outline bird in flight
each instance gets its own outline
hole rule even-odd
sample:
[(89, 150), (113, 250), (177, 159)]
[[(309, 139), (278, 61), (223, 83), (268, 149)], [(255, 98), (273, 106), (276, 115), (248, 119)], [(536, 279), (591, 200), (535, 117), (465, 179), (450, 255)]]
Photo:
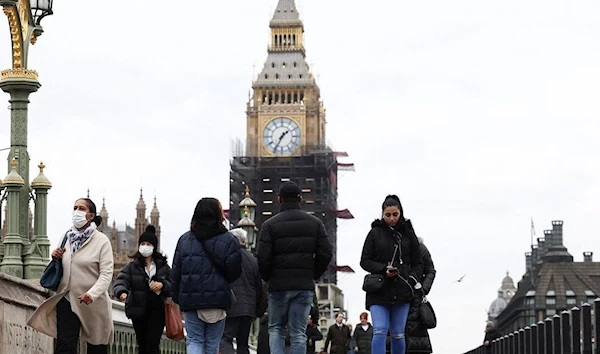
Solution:
[(458, 279), (453, 282), (454, 283), (458, 283), (462, 282), (466, 275), (466, 274), (464, 275)]

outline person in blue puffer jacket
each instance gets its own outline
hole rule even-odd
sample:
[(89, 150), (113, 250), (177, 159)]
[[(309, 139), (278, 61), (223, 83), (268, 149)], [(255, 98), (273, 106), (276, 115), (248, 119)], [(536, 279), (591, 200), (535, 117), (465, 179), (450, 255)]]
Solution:
[(187, 334), (187, 354), (217, 354), (225, 323), (226, 312), (236, 299), (229, 285), (240, 277), (242, 270), (242, 260), (239, 241), (223, 225), (224, 217), (221, 204), (216, 198), (202, 198), (197, 204), (192, 218), (190, 230), (181, 236), (177, 244), (174, 256), (172, 270), (172, 299), (179, 305), (185, 316), (185, 327)]

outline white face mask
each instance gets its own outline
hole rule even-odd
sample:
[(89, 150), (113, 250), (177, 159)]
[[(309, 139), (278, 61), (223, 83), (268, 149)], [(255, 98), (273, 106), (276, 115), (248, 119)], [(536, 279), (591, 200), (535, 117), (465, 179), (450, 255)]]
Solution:
[(86, 217), (87, 213), (84, 211), (78, 210), (74, 210), (73, 213), (72, 217), (73, 225), (75, 228), (79, 229), (85, 226), (85, 225), (88, 221)]
[(154, 250), (154, 247), (152, 246), (144, 245), (140, 245), (139, 248), (139, 253), (144, 257), (148, 257), (152, 255)]

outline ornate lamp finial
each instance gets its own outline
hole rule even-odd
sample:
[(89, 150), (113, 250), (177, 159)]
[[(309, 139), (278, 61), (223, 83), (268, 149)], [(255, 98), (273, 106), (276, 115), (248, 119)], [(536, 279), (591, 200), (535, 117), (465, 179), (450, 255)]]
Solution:
[(245, 206), (244, 209), (244, 214), (246, 218), (249, 217), (249, 210), (248, 206)]
[[(31, 183), (31, 188), (36, 189), (48, 189), (52, 187), (52, 184), (44, 174), (43, 171), (46, 166), (45, 165), (42, 160), (38, 166), (40, 170), (39, 174), (36, 178), (35, 177)], [(89, 190), (88, 193), (89, 195)]]
[(17, 170), (18, 162), (17, 164), (17, 159), (13, 158), (11, 162), (11, 170), (10, 172), (4, 180), (3, 185), (8, 187), (12, 185), (23, 185), (24, 181), (22, 177), (18, 174)]
[(245, 197), (250, 197), (250, 190), (248, 185), (246, 185), (245, 190)]

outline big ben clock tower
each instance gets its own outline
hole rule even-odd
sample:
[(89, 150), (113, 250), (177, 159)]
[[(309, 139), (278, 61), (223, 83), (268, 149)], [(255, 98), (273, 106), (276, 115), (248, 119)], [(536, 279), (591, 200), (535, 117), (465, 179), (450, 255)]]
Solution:
[[(252, 83), (252, 95), (247, 103), (246, 120), (247, 129), (245, 149), (238, 147), (231, 161), (230, 184), (230, 205), (228, 217), (231, 225), (248, 227), (249, 223), (256, 225), (256, 231), (248, 242), (253, 247), (257, 245), (258, 232), (263, 222), (279, 212), (277, 192), (282, 182), (293, 181), (302, 188), (303, 210), (321, 219), (324, 224), (333, 247), (333, 255), (331, 267), (321, 280), (325, 283), (336, 283), (337, 216), (337, 187), (338, 155), (326, 145), (325, 112), (318, 87), (307, 63), (304, 42), (304, 27), (296, 7), (294, 0), (279, 0), (270, 25), (270, 38), (267, 58), (261, 71)], [(248, 205), (252, 205), (252, 211), (248, 213)], [(247, 220), (251, 214), (254, 220)]]
[(262, 70), (252, 85), (253, 95), (247, 106), (247, 135), (246, 156), (274, 157), (301, 156), (312, 150), (322, 150), (325, 143), (325, 111), (321, 102), (319, 89), (306, 61), (304, 42), (304, 28), (293, 0), (280, 0), (270, 23), (271, 33), (267, 59)]

